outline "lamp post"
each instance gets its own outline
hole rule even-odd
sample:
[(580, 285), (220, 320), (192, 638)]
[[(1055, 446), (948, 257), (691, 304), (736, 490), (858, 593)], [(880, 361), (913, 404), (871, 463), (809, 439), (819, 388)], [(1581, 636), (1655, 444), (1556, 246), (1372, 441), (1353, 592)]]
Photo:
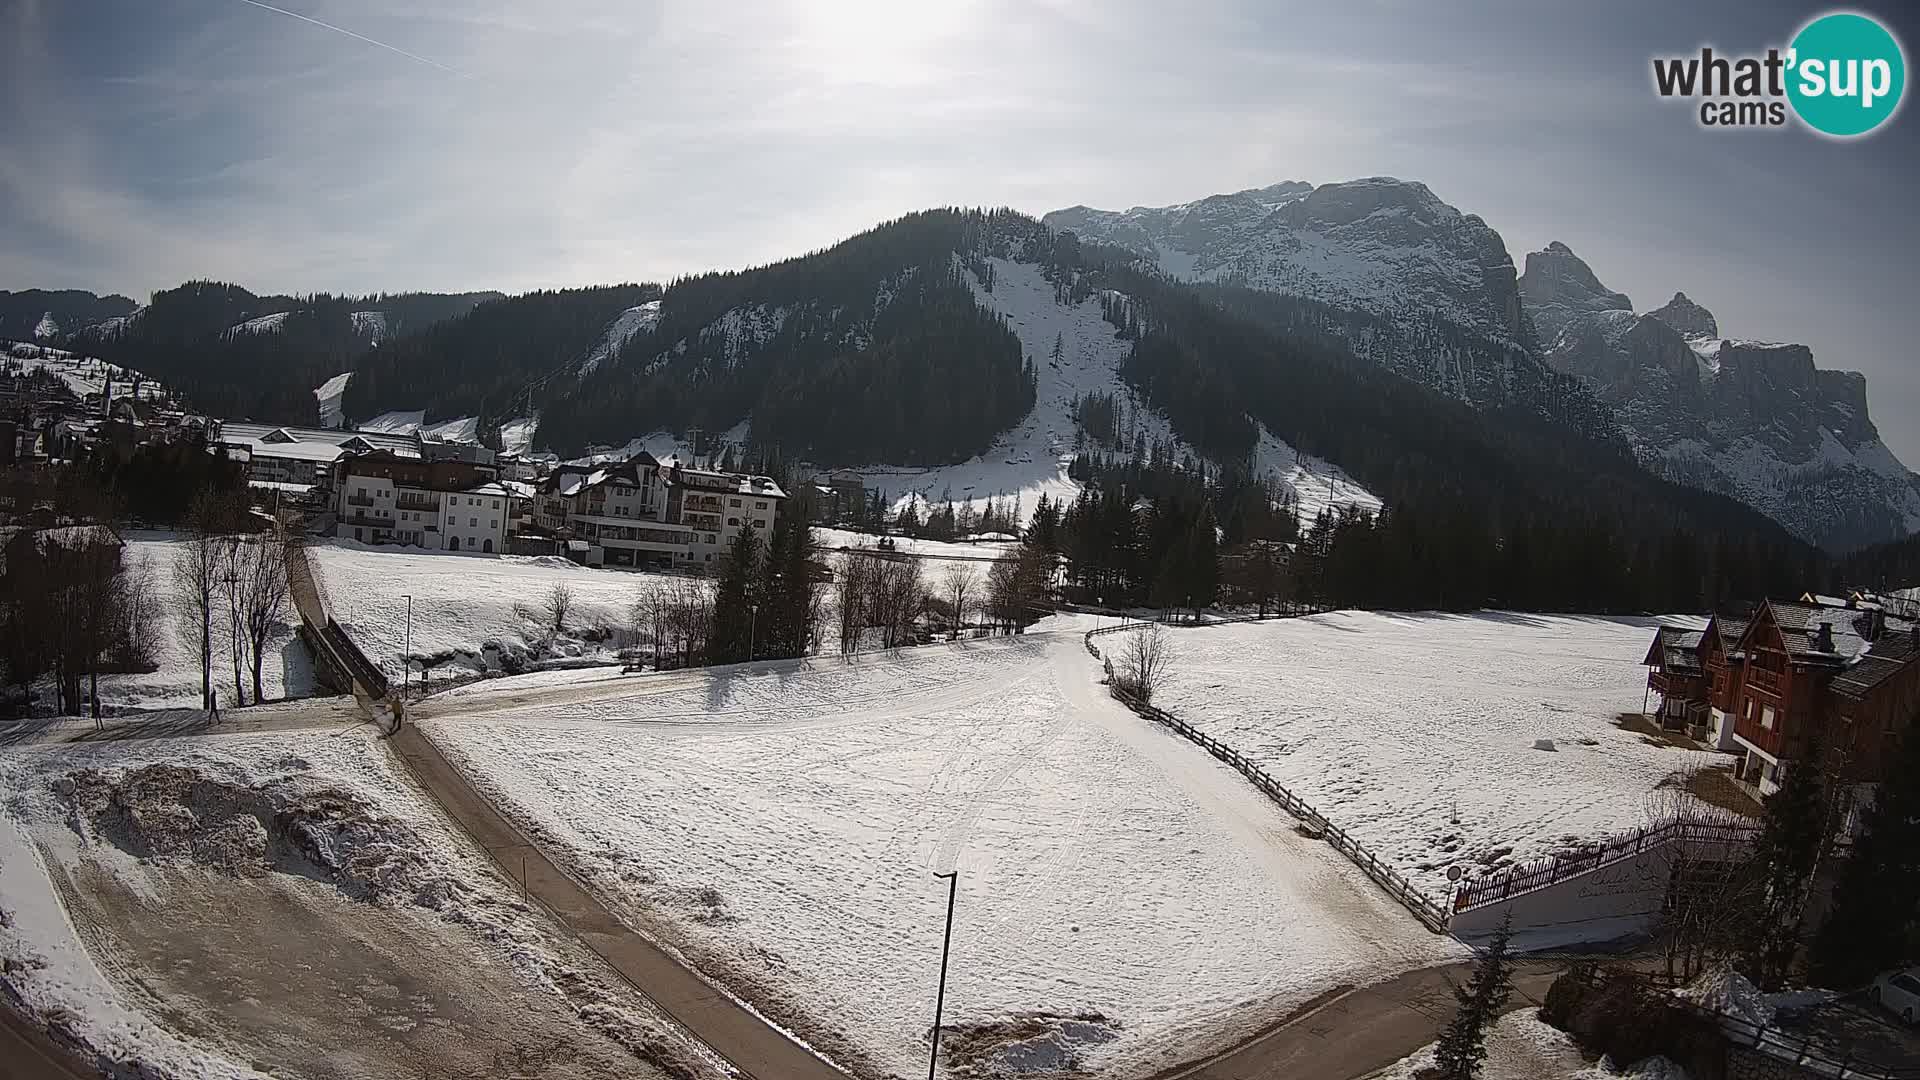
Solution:
[(747, 658), (750, 661), (756, 658), (755, 645), (757, 630), (757, 603), (751, 603), (750, 608), (750, 627), (749, 654)]
[(949, 883), (949, 898), (940, 974), (936, 1002), (936, 1009), (932, 1034), (932, 1044), (929, 1061), (928, 1080), (934, 1080), (944, 1000), (944, 993), (950, 949), (955, 896), (957, 889), (957, 871), (933, 874), (936, 879), (946, 879)]
[(406, 699), (410, 678), (411, 626), (411, 607), (413, 597), (409, 594), (403, 594), (406, 601), (406, 616), (405, 647), (403, 653), (403, 687), (402, 702)]

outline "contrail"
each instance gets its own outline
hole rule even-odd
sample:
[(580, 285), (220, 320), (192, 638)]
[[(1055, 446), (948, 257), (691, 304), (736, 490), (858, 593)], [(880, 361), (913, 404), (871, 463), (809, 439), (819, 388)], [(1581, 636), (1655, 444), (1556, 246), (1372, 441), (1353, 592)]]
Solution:
[(287, 16), (386, 50), (461, 78), (469, 78), (466, 73), (431, 59), (374, 39), (339, 26), (257, 0), (239, 0), (241, 2), (257, 8)]

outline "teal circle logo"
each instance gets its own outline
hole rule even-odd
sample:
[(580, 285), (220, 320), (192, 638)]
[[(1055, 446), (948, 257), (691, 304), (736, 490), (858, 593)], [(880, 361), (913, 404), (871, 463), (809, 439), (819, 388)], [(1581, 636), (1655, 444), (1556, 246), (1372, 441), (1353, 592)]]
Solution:
[(1864, 15), (1844, 12), (1825, 15), (1807, 24), (1792, 41), (1789, 54), (1788, 97), (1796, 114), (1809, 126), (1826, 135), (1845, 138), (1866, 134), (1881, 125), (1896, 112), (1904, 91), (1905, 59), (1898, 41), (1882, 24)]

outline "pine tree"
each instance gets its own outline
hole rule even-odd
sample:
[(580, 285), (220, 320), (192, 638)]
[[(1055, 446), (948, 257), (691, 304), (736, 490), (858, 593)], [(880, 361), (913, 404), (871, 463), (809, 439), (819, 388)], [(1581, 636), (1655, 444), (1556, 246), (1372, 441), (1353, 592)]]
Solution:
[(742, 529), (732, 541), (724, 558), (715, 597), (712, 626), (709, 639), (710, 662), (720, 664), (740, 662), (751, 658), (757, 627), (757, 617), (753, 609), (758, 600), (760, 556), (758, 539), (751, 529)]
[(1764, 801), (1762, 832), (1756, 842), (1754, 857), (1764, 892), (1746, 953), (1739, 959), (1742, 972), (1763, 990), (1776, 990), (1784, 981), (1799, 946), (1808, 887), (1821, 850), (1827, 822), (1818, 743), (1813, 743), (1804, 759), (1787, 767), (1781, 787)]
[(1436, 1046), (1435, 1061), (1440, 1080), (1474, 1080), (1486, 1056), (1485, 1031), (1500, 1015), (1511, 990), (1510, 978), (1511, 962), (1508, 951), (1511, 935), (1511, 915), (1505, 918), (1479, 958), (1472, 978), (1465, 987), (1454, 987), (1459, 1009)]
[(1833, 906), (1809, 950), (1809, 969), (1818, 985), (1840, 988), (1861, 985), (1880, 969), (1916, 961), (1916, 923), (1920, 923), (1920, 727), (1909, 725), (1863, 824), (1864, 831), (1855, 841), (1837, 884)]

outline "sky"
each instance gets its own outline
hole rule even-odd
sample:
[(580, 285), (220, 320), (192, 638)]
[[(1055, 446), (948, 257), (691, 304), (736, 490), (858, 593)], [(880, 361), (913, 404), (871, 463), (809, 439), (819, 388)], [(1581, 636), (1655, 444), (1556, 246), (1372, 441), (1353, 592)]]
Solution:
[[(1652, 93), (1650, 57), (1782, 45), (1825, 5), (1748, 2), (1276, 2), (729, 0), (274, 0), (95, 0), (0, 0), (0, 289), (81, 288), (143, 297), (192, 277), (232, 281), (261, 292), (522, 289), (645, 280), (760, 263), (820, 248), (893, 216), (937, 205), (1010, 206), (1037, 214), (1078, 203), (1107, 208), (1167, 204), (1288, 179), (1327, 182), (1381, 174), (1416, 180), (1500, 230), (1515, 259), (1560, 239), (1644, 311), (1682, 290), (1717, 314), (1724, 334), (1810, 344), (1820, 365), (1866, 372), (1874, 420), (1907, 464), (1920, 466), (1920, 377), (1911, 318), (1920, 222), (1911, 193), (1920, 160), (1920, 112), (1909, 106), (1871, 138), (1840, 143), (1797, 130), (1704, 131), (1690, 108)], [(1896, 4), (1858, 4), (1892, 26), (1913, 53), (1920, 19)]]

